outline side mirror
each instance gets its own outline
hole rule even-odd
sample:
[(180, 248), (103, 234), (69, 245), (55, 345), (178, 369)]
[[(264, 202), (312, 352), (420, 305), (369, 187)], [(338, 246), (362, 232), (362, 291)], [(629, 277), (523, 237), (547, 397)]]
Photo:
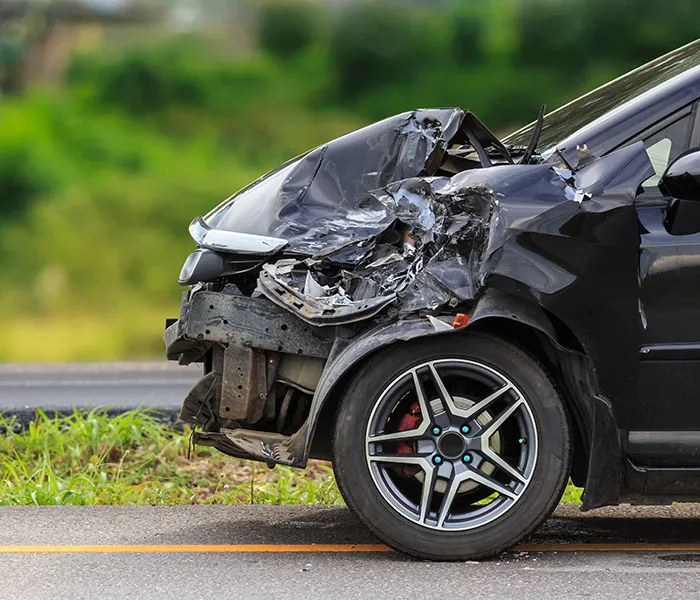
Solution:
[(667, 168), (659, 183), (659, 188), (664, 195), (683, 200), (700, 201), (700, 149), (697, 148), (686, 152), (675, 159)]

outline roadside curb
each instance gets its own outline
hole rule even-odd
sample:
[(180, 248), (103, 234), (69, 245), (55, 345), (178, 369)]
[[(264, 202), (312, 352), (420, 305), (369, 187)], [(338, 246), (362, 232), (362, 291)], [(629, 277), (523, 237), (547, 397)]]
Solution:
[[(45, 415), (51, 419), (70, 416), (76, 412), (86, 414), (96, 410), (112, 418), (133, 410), (143, 409), (166, 425), (181, 429), (184, 424), (179, 421), (179, 409), (158, 407), (128, 406), (113, 407), (85, 406), (78, 407), (52, 408), (30, 407), (0, 410), (0, 416), (14, 421), (13, 431), (17, 433), (27, 428), (30, 423), (36, 419), (37, 410), (41, 410)], [(0, 424), (0, 434), (7, 433), (6, 428)]]

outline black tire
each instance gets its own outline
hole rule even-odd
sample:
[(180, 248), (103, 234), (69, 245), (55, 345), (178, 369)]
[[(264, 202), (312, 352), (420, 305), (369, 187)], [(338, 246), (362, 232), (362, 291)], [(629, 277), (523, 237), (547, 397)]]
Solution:
[[(376, 535), (393, 548), (420, 558), (436, 560), (467, 560), (488, 557), (510, 548), (534, 530), (551, 513), (562, 496), (570, 470), (570, 424), (562, 399), (553, 380), (533, 357), (519, 347), (491, 335), (471, 333), (430, 338), (393, 346), (374, 356), (361, 367), (344, 394), (337, 417), (333, 445), (334, 469), (340, 490), (349, 507)], [(428, 528), (401, 515), (381, 493), (370, 471), (368, 452), (368, 425), (376, 403), (381, 399), (382, 392), (408, 369), (427, 362), (442, 359), (467, 359), (489, 367), (506, 376), (520, 391), (536, 424), (537, 440), (531, 475), (521, 494), (508, 510), (491, 522), (462, 531)]]

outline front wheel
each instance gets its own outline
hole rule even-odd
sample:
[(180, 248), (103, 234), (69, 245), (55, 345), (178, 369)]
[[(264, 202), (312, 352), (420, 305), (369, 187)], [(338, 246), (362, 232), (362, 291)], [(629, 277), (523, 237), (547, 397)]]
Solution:
[(420, 340), (384, 350), (360, 369), (343, 398), (336, 425), (334, 444), (334, 468), (339, 487), (349, 507), (383, 540), (396, 549), (425, 559), (462, 560), (487, 557), (514, 545), (547, 518), (562, 495), (570, 468), (570, 429), (563, 403), (550, 377), (534, 359), (518, 347), (489, 335), (475, 333)]

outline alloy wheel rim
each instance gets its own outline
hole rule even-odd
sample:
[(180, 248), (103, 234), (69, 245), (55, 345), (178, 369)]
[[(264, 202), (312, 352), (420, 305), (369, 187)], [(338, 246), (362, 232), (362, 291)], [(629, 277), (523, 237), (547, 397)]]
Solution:
[[(538, 431), (526, 395), (507, 377), (490, 366), (474, 360), (450, 358), (423, 362), (408, 369), (396, 378), (382, 391), (371, 413), (365, 433), (366, 462), (375, 486), (389, 506), (404, 518), (422, 527), (447, 531), (461, 531), (483, 526), (500, 518), (518, 504), (530, 482), (537, 462)], [(419, 410), (420, 420), (413, 416), (408, 422), (412, 427), (406, 429), (406, 411)]]

